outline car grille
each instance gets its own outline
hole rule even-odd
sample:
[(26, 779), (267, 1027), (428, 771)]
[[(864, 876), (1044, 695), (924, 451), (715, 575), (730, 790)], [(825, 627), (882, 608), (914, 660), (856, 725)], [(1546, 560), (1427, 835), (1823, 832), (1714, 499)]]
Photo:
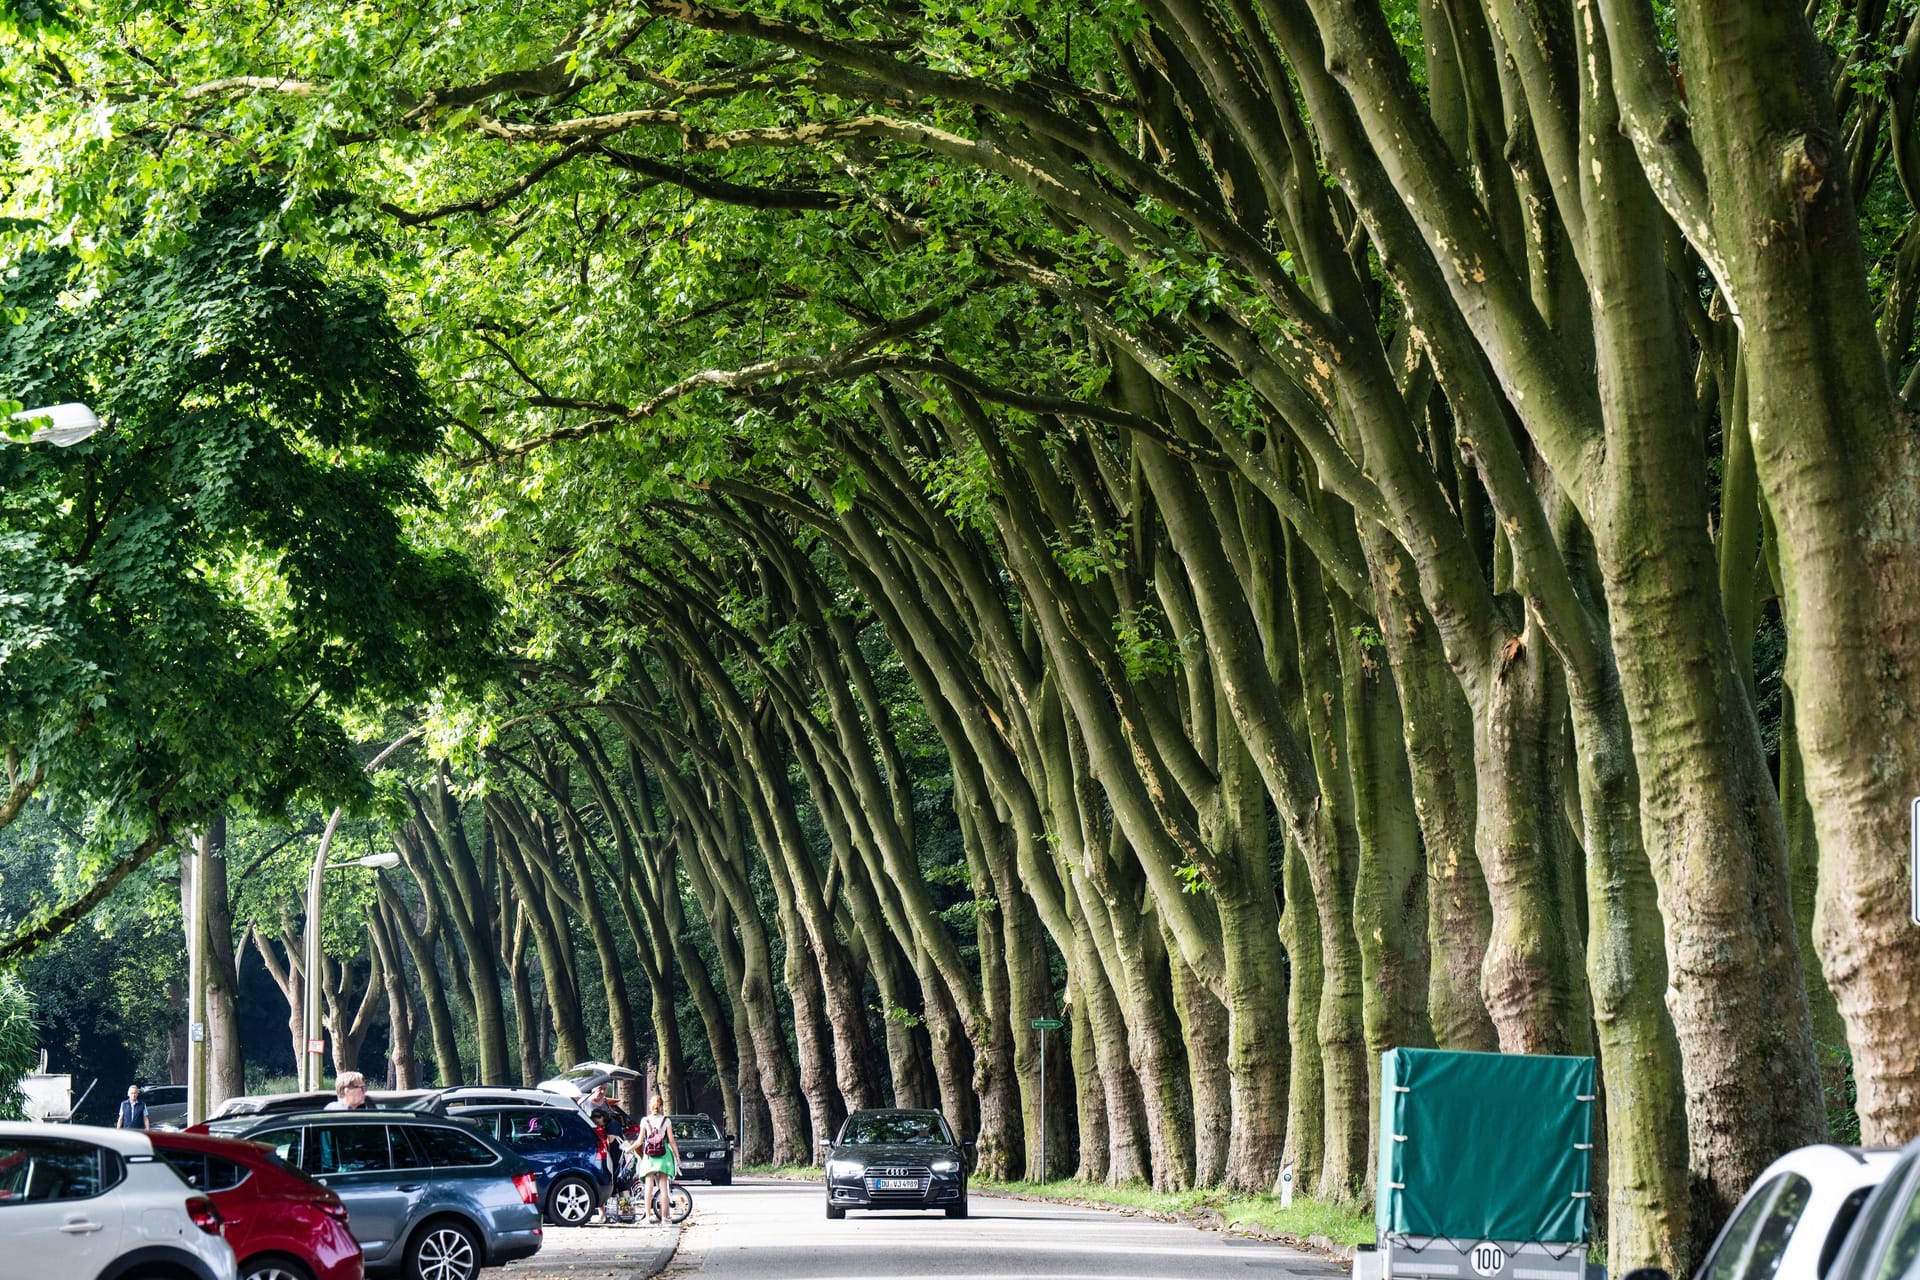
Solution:
[[(892, 1200), (922, 1200), (929, 1184), (931, 1170), (925, 1166), (869, 1166), (865, 1172), (865, 1184), (870, 1200), (877, 1202)], [(912, 1179), (914, 1186), (910, 1189), (895, 1187), (880, 1188), (881, 1179), (889, 1180)]]

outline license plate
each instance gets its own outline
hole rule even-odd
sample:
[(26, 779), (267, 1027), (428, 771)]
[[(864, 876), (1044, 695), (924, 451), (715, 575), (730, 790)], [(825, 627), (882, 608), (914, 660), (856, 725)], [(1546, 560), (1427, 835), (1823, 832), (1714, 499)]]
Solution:
[(689, 1159), (682, 1162), (683, 1167), (690, 1168), (703, 1168), (705, 1162), (701, 1160), (693, 1160)]
[(875, 1183), (876, 1190), (903, 1190), (916, 1191), (920, 1189), (918, 1180), (913, 1178), (878, 1178)]

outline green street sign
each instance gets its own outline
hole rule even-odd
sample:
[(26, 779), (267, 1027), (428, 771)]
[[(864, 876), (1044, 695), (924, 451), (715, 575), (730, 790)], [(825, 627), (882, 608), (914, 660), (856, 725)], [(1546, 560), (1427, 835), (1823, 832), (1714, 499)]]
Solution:
[(1037, 1030), (1050, 1030), (1059, 1029), (1064, 1025), (1061, 1020), (1048, 1018), (1036, 1018), (1031, 1021), (1031, 1028)]

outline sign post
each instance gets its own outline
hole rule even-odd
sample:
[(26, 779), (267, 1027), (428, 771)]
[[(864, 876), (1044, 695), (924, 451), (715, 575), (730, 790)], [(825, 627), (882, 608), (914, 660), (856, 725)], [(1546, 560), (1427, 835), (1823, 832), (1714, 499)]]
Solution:
[[(1031, 1020), (1031, 1027), (1040, 1033), (1039, 1159), (1038, 1164), (1040, 1180), (1043, 1184), (1049, 1180), (1049, 1171), (1046, 1158), (1046, 1139), (1047, 1135), (1046, 1116), (1047, 1093), (1046, 1086), (1046, 1031), (1059, 1029), (1064, 1025), (1062, 1020), (1054, 1018), (1036, 1018)], [(1918, 812), (1920, 812), (1920, 802), (1916, 802)]]

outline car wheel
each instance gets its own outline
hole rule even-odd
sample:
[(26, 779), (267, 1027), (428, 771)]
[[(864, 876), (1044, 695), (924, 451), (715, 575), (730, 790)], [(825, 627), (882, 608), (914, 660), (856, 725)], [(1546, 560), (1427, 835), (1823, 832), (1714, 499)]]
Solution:
[(969, 1215), (968, 1203), (964, 1193), (959, 1203), (945, 1207), (945, 1216), (951, 1219), (966, 1219)]
[(710, 1179), (711, 1185), (719, 1187), (722, 1186), (729, 1186), (732, 1180), (731, 1171), (716, 1175)]
[(311, 1280), (311, 1274), (306, 1267), (289, 1258), (272, 1256), (251, 1259), (241, 1264), (238, 1272), (239, 1280)]
[(596, 1201), (594, 1188), (582, 1178), (571, 1176), (557, 1180), (550, 1190), (548, 1200), (548, 1217), (554, 1224), (565, 1226), (583, 1226), (592, 1215)]
[(415, 1238), (409, 1247), (408, 1274), (416, 1280), (473, 1280), (481, 1268), (481, 1256), (478, 1243), (470, 1229), (457, 1222), (441, 1221), (428, 1224)]
[(846, 1209), (829, 1203), (826, 1206), (826, 1217), (830, 1220), (843, 1220), (846, 1216)]

